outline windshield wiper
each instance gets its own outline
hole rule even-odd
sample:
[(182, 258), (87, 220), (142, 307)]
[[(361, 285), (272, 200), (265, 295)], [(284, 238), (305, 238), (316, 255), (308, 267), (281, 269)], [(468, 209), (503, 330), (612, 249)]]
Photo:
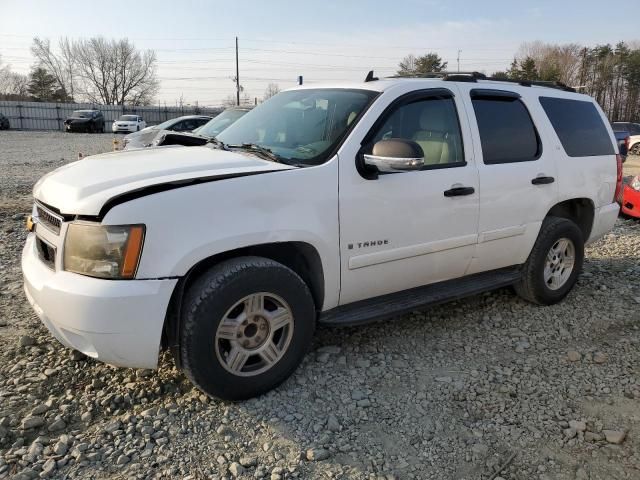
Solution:
[(209, 143), (213, 144), (217, 147), (223, 150), (229, 150), (228, 146), (223, 142), (214, 137), (212, 137), (206, 141)]
[(239, 145), (227, 145), (227, 147), (234, 148), (251, 152), (259, 155), (269, 160), (280, 163), (285, 163), (282, 158), (269, 149), (260, 145), (251, 143), (244, 143)]

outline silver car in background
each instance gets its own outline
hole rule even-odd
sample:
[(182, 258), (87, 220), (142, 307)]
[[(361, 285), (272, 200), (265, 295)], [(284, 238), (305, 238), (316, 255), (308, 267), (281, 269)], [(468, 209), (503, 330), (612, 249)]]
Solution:
[(165, 131), (186, 132), (190, 132), (208, 123), (212, 118), (211, 116), (197, 115), (188, 115), (168, 120), (158, 125), (152, 126), (130, 134), (125, 136), (123, 140), (123, 149), (145, 148), (152, 145), (156, 136), (160, 133)]

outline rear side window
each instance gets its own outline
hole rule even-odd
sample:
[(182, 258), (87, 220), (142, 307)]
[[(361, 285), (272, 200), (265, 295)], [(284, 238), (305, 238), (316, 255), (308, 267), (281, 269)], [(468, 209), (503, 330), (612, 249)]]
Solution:
[(614, 154), (614, 148), (608, 132), (593, 102), (549, 97), (540, 97), (540, 102), (561, 142), (566, 154), (571, 157), (579, 157), (609, 155)]
[(541, 144), (537, 132), (529, 114), (523, 102), (516, 97), (502, 97), (476, 96), (472, 101), (479, 130), (483, 155), (484, 164), (498, 164), (536, 160), (541, 155)]

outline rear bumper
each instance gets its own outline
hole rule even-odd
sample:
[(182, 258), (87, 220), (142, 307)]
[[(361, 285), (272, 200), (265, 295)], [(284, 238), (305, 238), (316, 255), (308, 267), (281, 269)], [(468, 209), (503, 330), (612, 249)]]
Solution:
[(25, 292), (28, 300), (43, 323), (62, 344), (80, 351), (88, 356), (112, 365), (140, 368), (155, 368), (157, 364), (162, 330), (169, 301), (177, 280), (137, 280), (121, 281), (97, 279), (62, 271), (53, 271), (38, 258), (34, 243), (34, 234), (29, 234), (23, 251), (22, 264)]
[(624, 185), (621, 203), (621, 210), (623, 214), (638, 218), (640, 218), (640, 192), (633, 189), (628, 185)]
[(616, 203), (611, 203), (595, 210), (593, 224), (590, 236), (585, 244), (593, 243), (601, 238), (613, 228), (619, 214), (620, 206)]

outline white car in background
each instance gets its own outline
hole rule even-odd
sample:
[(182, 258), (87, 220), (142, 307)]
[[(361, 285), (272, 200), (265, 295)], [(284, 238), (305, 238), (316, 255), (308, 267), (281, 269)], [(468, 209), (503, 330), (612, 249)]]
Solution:
[(127, 132), (125, 133), (136, 132), (146, 128), (146, 123), (141, 116), (137, 115), (123, 115), (113, 122), (112, 126), (112, 130), (114, 133)]

